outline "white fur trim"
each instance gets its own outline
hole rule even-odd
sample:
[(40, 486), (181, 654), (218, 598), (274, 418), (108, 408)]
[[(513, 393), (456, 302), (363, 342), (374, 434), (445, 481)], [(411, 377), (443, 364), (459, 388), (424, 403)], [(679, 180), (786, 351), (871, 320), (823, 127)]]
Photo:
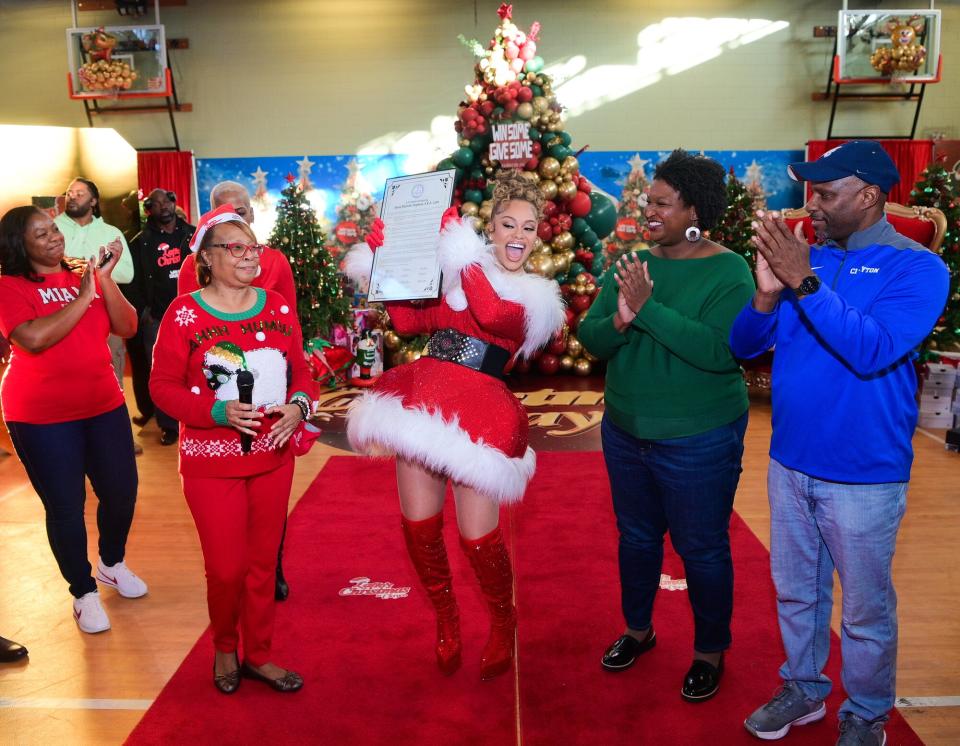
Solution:
[(469, 304), (461, 286), (460, 273), (467, 267), (475, 264), (480, 266), (493, 287), (500, 296), (523, 306), (525, 314), (525, 340), (517, 356), (529, 357), (546, 344), (565, 322), (564, 304), (558, 283), (535, 274), (509, 272), (501, 268), (495, 258), (492, 245), (476, 231), (472, 219), (450, 222), (441, 235), (438, 253), (443, 273), (443, 292), (448, 305), (455, 311), (465, 310)]
[(347, 419), (347, 436), (355, 450), (374, 456), (397, 455), (420, 464), (501, 503), (519, 502), (536, 467), (536, 454), (529, 446), (522, 458), (510, 458), (501, 451), (480, 441), (474, 442), (456, 419), (446, 420), (438, 413), (432, 413), (423, 408), (409, 409), (404, 407), (399, 397), (369, 392), (350, 403)]
[(365, 286), (369, 281), (373, 263), (374, 253), (367, 244), (361, 242), (353, 246), (346, 255), (343, 261), (343, 270), (345, 275), (356, 283)]

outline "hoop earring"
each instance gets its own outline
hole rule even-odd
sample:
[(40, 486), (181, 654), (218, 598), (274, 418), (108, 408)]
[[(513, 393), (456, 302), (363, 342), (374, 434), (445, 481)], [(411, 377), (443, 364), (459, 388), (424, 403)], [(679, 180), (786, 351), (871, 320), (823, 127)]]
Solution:
[(686, 229), (685, 233), (685, 237), (688, 242), (695, 242), (699, 240), (701, 236), (701, 230), (696, 226), (691, 226)]

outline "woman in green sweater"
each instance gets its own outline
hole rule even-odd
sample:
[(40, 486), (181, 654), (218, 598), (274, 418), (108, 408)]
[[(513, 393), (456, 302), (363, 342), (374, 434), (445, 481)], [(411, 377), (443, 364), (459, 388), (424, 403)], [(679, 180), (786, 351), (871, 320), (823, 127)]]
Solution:
[(715, 225), (725, 209), (725, 171), (716, 161), (677, 149), (656, 168), (645, 211), (653, 248), (623, 257), (579, 327), (579, 339), (593, 355), (608, 361), (602, 439), (619, 534), (619, 563), (625, 633), (605, 651), (601, 664), (609, 671), (625, 670), (656, 643), (651, 613), (661, 574), (664, 535), (667, 530), (684, 565), (695, 626), (693, 662), (683, 681), (681, 696), (689, 702), (703, 701), (716, 694), (723, 669), (723, 652), (731, 642), (733, 575), (728, 528), (741, 465), (748, 401), (741, 371), (728, 346), (729, 331), (737, 314), (751, 299), (755, 288), (748, 266), (741, 256), (705, 238), (702, 233)]

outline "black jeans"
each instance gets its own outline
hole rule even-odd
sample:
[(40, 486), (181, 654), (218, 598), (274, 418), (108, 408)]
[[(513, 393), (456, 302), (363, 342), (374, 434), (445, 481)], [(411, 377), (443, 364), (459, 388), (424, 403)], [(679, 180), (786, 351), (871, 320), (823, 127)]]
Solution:
[(132, 387), (139, 414), (147, 418), (154, 416), (154, 406), (149, 391), (149, 376), (151, 364), (147, 354), (143, 330), (142, 320), (134, 336), (126, 340), (127, 355), (131, 369)]
[(126, 404), (93, 418), (50, 424), (7, 423), (11, 439), (33, 485), (45, 507), (47, 536), (62, 575), (67, 580), (71, 594), (77, 598), (97, 589), (87, 556), (87, 538), (84, 516), (86, 489), (84, 477), (88, 477), (99, 502), (97, 513), (100, 556), (105, 564), (112, 565), (124, 559), (127, 536), (133, 519), (138, 483), (132, 432)]

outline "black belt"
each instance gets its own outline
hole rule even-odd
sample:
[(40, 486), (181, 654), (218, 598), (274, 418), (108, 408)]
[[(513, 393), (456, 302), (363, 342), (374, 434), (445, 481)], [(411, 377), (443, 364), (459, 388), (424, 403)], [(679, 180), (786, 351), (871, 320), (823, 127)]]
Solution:
[(509, 351), (495, 344), (489, 343), (449, 328), (434, 331), (428, 341), (424, 354), (429, 357), (458, 364), (498, 378), (503, 378), (503, 371), (510, 358)]

